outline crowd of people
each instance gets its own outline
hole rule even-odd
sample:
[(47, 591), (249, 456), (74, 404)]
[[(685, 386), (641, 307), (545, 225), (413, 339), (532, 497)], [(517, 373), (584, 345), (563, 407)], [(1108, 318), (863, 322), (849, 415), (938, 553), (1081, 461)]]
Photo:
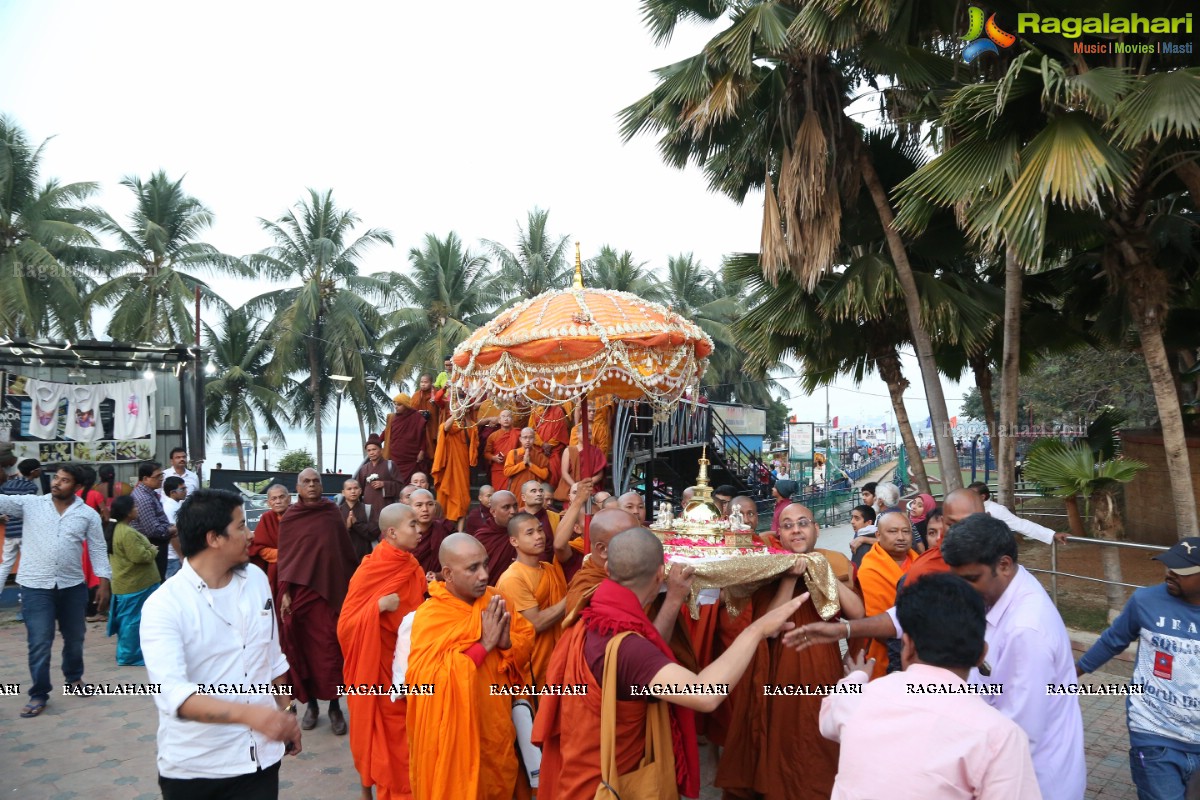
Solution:
[[(41, 714), (50, 691), (49, 656), (56, 618), (64, 639), (63, 674), (68, 683), (83, 681), (82, 636), (88, 596), (83, 563), (85, 542), (121, 664), (143, 663), (159, 692), (158, 778), (164, 797), (277, 798), (280, 764), (326, 716), (332, 735), (347, 735), (364, 798), (562, 798), (699, 796), (699, 743), (717, 747), (715, 784), (727, 798), (1083, 798), (1086, 776), (1079, 698), (1069, 688), (1136, 639), (1140, 647), (1129, 707), (1131, 773), (1142, 798), (1181, 798), (1200, 761), (1200, 540), (1184, 540), (1162, 555), (1165, 583), (1136, 592), (1121, 616), (1077, 663), (1061, 617), (1036, 579), (1020, 563), (1017, 533), (1052, 542), (1053, 530), (1015, 527), (980, 486), (903, 501), (893, 483), (867, 483), (850, 519), (856, 535), (845, 553), (821, 546), (818, 520), (782, 479), (764, 544), (798, 556), (792, 568), (742, 597), (689, 611), (694, 569), (666, 562), (640, 495), (604, 492), (604, 465), (581, 451), (575, 409), (560, 406), (519, 421), (508, 410), (459, 423), (438, 407), (437, 388), (423, 380), (415, 396), (399, 396), (384, 433), (366, 440), (364, 462), (331, 502), (315, 468), (299, 473), (295, 500), (284, 485), (267, 489), (268, 508), (251, 535), (239, 496), (193, 486), (154, 463), (142, 465), (134, 492), (102, 503), (105, 519), (79, 496), (88, 476), (80, 466), (60, 466), (45, 497), (0, 491), (0, 512), (24, 521), (21, 577), (33, 682), (25, 716)], [(730, 487), (716, 488), (719, 509), (758, 529), (758, 504)]]

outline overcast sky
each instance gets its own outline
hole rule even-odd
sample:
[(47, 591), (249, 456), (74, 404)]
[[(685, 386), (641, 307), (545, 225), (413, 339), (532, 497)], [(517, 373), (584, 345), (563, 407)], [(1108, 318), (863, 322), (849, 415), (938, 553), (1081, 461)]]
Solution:
[[(268, 245), (257, 218), (279, 216), (309, 188), (333, 188), (336, 201), (358, 212), (365, 224), (391, 230), (398, 245), (368, 254), (363, 272), (407, 269), (407, 252), (427, 233), (457, 231), (470, 246), (487, 237), (511, 245), (530, 208), (550, 209), (550, 231), (581, 241), (585, 258), (607, 243), (663, 270), (669, 255), (691, 250), (709, 267), (717, 267), (726, 253), (758, 250), (762, 200), (756, 193), (742, 206), (709, 191), (699, 169), (676, 170), (663, 165), (650, 136), (622, 144), (615, 114), (654, 88), (653, 69), (690, 56), (711, 37), (713, 29), (684, 26), (667, 47), (655, 47), (643, 26), (636, 0), (416, 3), (212, 2), (193, 4), (136, 1), (0, 0), (0, 111), (14, 117), (35, 142), (54, 135), (43, 160), (44, 177), (101, 183), (98, 203), (121, 219), (131, 208), (131, 194), (117, 182), (163, 168), (216, 213), (216, 223), (205, 239), (225, 252), (242, 255)], [(884, 385), (839, 383), (830, 392), (831, 414), (867, 423), (891, 418)], [(216, 278), (210, 283), (234, 305), (273, 286)], [(909, 412), (918, 425), (927, 415), (916, 361), (907, 357)], [(806, 399), (795, 390), (787, 401), (803, 420), (824, 419), (825, 393)], [(357, 452), (357, 425), (342, 419), (342, 466)], [(963, 389), (948, 384), (947, 397), (954, 415)], [(288, 445), (304, 446), (307, 437), (296, 435)]]

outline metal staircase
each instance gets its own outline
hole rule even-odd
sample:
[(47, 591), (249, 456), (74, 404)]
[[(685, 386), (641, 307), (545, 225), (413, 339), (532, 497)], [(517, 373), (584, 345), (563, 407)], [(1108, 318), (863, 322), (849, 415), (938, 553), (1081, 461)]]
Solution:
[(643, 487), (647, 479), (670, 487), (673, 498), (678, 499), (685, 488), (694, 484), (703, 446), (707, 446), (710, 482), (714, 487), (725, 484), (735, 486), (741, 494), (751, 489), (746, 479), (750, 458), (757, 453), (743, 444), (727, 427), (707, 403), (683, 400), (666, 420), (654, 424), (650, 406), (630, 401), (618, 401), (613, 421), (613, 444), (612, 465), (614, 488), (617, 494)]

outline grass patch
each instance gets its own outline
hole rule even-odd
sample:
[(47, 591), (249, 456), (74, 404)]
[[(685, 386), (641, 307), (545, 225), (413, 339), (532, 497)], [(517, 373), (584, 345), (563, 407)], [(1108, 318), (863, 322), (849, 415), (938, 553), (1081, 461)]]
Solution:
[(1108, 626), (1106, 609), (1098, 608), (1093, 605), (1083, 605), (1063, 598), (1060, 593), (1059, 613), (1067, 627), (1099, 634), (1103, 632)]

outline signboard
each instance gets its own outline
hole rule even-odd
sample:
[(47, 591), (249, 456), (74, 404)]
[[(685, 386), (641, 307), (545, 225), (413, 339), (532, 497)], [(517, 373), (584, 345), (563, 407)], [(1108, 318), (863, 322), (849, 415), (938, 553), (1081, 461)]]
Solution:
[(766, 410), (750, 406), (710, 403), (713, 410), (724, 423), (732, 434), (739, 436), (765, 436), (766, 430)]
[(812, 461), (814, 453), (814, 423), (791, 423), (789, 427), (789, 461), (808, 462)]

